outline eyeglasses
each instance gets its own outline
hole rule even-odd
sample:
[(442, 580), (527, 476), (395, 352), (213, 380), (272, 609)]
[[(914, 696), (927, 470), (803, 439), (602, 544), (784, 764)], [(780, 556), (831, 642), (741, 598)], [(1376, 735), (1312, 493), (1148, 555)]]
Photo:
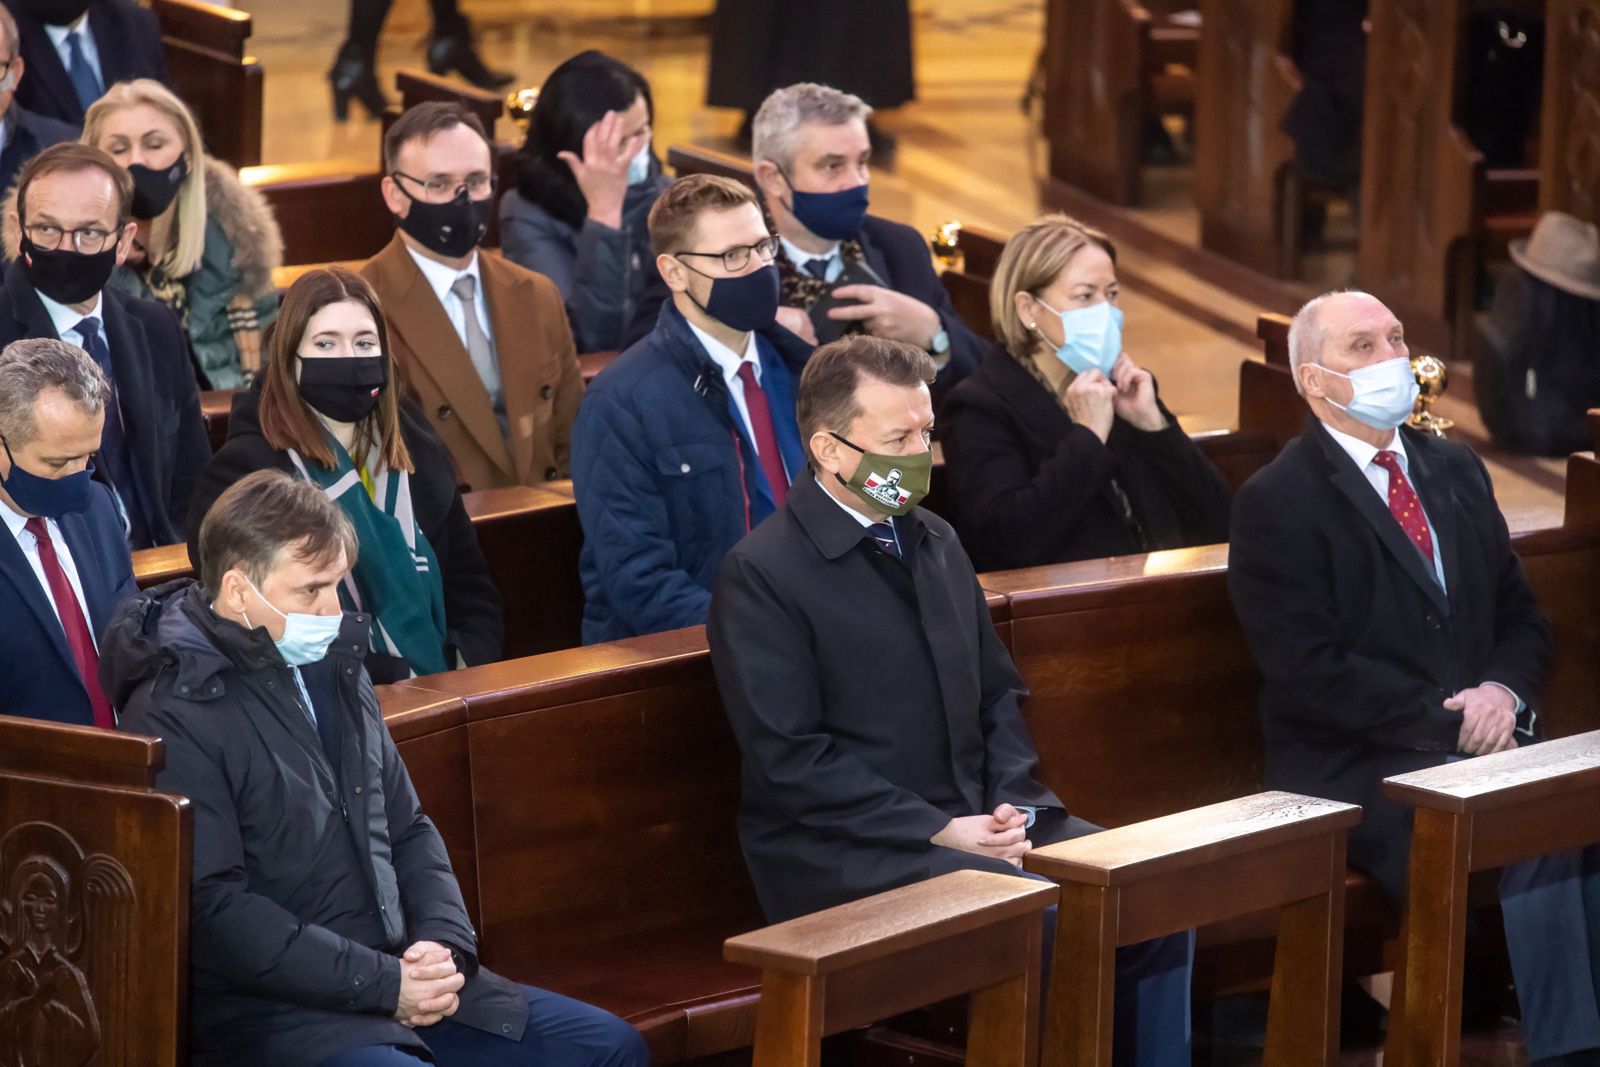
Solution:
[(447, 202), (454, 199), (464, 189), (472, 200), (480, 200), (492, 195), (496, 185), (495, 175), (477, 171), (461, 179), (450, 177), (435, 177), (424, 180), (396, 171), (392, 173), (395, 179), (404, 179), (422, 188), (424, 200), (437, 203)]
[(763, 263), (770, 264), (775, 257), (779, 244), (779, 239), (775, 236), (770, 236), (752, 244), (731, 248), (719, 253), (675, 252), (680, 257), (720, 258), (725, 269), (731, 272), (743, 270), (748, 264), (752, 253), (756, 254)]
[(24, 231), (34, 245), (44, 250), (58, 250), (62, 245), (64, 238), (69, 238), (73, 249), (82, 254), (94, 254), (103, 250), (108, 241), (114, 241), (117, 233), (94, 227), (87, 227), (70, 230), (47, 224), (24, 226)]

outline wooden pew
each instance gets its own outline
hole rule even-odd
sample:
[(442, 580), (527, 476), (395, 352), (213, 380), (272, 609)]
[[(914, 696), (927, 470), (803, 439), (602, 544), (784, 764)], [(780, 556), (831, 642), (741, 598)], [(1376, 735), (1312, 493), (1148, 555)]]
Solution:
[(539, 488), (517, 487), (471, 492), (463, 497), (496, 586), (501, 591), (505, 613), (507, 659), (580, 646), (584, 598), (577, 565), (583, 538), (569, 481), (548, 483)]
[(197, 0), (152, 0), (150, 5), (159, 22), (174, 88), (193, 112), (210, 153), (237, 168), (262, 163), (263, 111), (263, 71), (260, 62), (248, 53), (246, 43), (253, 30), (251, 14), (225, 6)]
[(33, 917), (21, 915), (23, 891), (50, 896), (55, 903), (35, 950), (56, 950), (65, 960), (67, 976), (57, 975), (47, 999), (28, 1006), (26, 995), (13, 984), (6, 1029), (24, 1063), (34, 1063), (30, 1034), (46, 1026), (57, 1062), (173, 1066), (187, 1062), (187, 995), (192, 816), (188, 800), (153, 790), (155, 774), (165, 765), (162, 741), (100, 730), (0, 716), (0, 886), (5, 913), (17, 917), (0, 932), (0, 953), (9, 968), (35, 972), (27, 949), (6, 939), (29, 928)]
[(1046, 7), (1044, 128), (1050, 143), (1050, 175), (1113, 204), (1132, 205), (1140, 200), (1140, 171), (1149, 127), (1167, 113), (1194, 113), (1199, 29), (1158, 9), (1189, 4), (1147, 4), (1131, 0), (1055, 0)]
[[(1600, 221), (1600, 112), (1595, 105), (1600, 99), (1600, 64), (1594, 63), (1593, 29), (1600, 14), (1592, 0), (1547, 0), (1545, 25), (1546, 43), (1541, 123), (1542, 136), (1539, 164), (1539, 211), (1561, 210), (1590, 222)], [(1567, 136), (1553, 136), (1553, 131), (1567, 131)]]
[(1416, 807), (1409, 871), (1405, 921), (1406, 955), (1397, 986), (1402, 991), (1400, 1011), (1392, 1013), (1384, 1063), (1405, 1067), (1448, 1067), (1459, 1062), (1468, 874), (1600, 842), (1600, 730), (1386, 779), (1383, 789), (1389, 799)]

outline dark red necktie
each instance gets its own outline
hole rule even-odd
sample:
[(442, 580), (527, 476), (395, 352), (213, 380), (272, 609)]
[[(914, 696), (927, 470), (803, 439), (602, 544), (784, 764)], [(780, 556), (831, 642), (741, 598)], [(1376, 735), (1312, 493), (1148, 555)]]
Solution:
[(1406, 534), (1430, 564), (1434, 562), (1434, 549), (1433, 540), (1418, 496), (1402, 471), (1397, 454), (1389, 450), (1381, 450), (1374, 456), (1374, 462), (1389, 472), (1388, 499), (1389, 509)]
[(788, 480), (775, 434), (773, 421), (766, 396), (756, 379), (754, 364), (746, 360), (740, 364), (737, 374), (743, 385), (745, 402), (751, 429), (763, 471), (769, 484), (776, 508), (785, 506), (788, 486)]
[(36, 516), (26, 520), (25, 529), (35, 536), (43, 570), (70, 648), (89, 697), (95, 726), (112, 730), (115, 725), (112, 709), (103, 692), (98, 675), (98, 655), (79, 601), (61, 564), (44, 518)]

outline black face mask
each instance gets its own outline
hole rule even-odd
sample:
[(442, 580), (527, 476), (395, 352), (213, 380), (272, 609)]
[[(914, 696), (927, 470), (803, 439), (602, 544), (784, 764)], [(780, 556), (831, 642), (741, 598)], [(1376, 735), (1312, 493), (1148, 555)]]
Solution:
[(157, 171), (140, 164), (132, 164), (127, 169), (133, 180), (134, 189), (131, 207), (132, 217), (139, 220), (151, 220), (162, 214), (172, 203), (189, 173), (187, 159), (182, 156), (170, 167)]
[(299, 393), (311, 407), (334, 422), (357, 423), (373, 411), (387, 383), (387, 363), (385, 355), (376, 356), (300, 358)]
[(44, 250), (36, 248), (25, 233), (20, 242), (21, 258), (30, 284), (41, 294), (61, 304), (71, 305), (85, 302), (103, 289), (116, 266), (117, 247), (115, 241), (96, 254), (82, 254), (70, 249)]
[(76, 22), (84, 13), (89, 5), (88, 0), (26, 0), (25, 8), (45, 25), (66, 26)]
[(493, 197), (472, 201), (464, 188), (453, 200), (440, 204), (425, 202), (412, 197), (396, 179), (396, 184), (412, 203), (407, 216), (398, 219), (398, 227), (433, 253), (449, 258), (463, 258), (479, 243), (486, 231), (493, 205)]

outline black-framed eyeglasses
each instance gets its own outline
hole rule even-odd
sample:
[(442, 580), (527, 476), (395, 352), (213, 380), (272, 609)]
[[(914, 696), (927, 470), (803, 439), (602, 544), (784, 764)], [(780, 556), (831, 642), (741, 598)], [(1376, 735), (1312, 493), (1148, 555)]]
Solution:
[(718, 253), (678, 252), (674, 254), (681, 257), (720, 258), (725, 269), (731, 272), (743, 270), (748, 264), (752, 253), (756, 254), (763, 263), (771, 263), (775, 258), (779, 245), (779, 237), (770, 236), (750, 245), (737, 246)]
[(84, 227), (66, 231), (57, 225), (37, 224), (22, 227), (30, 241), (38, 248), (49, 251), (60, 249), (64, 240), (69, 239), (72, 247), (81, 254), (96, 254), (104, 249), (108, 241), (114, 243), (116, 232), (94, 227)]
[(396, 179), (404, 179), (423, 189), (423, 200), (439, 203), (451, 201), (465, 189), (470, 199), (481, 200), (491, 195), (496, 187), (496, 178), (492, 173), (475, 172), (462, 179), (436, 176), (425, 180), (395, 170), (391, 175)]

